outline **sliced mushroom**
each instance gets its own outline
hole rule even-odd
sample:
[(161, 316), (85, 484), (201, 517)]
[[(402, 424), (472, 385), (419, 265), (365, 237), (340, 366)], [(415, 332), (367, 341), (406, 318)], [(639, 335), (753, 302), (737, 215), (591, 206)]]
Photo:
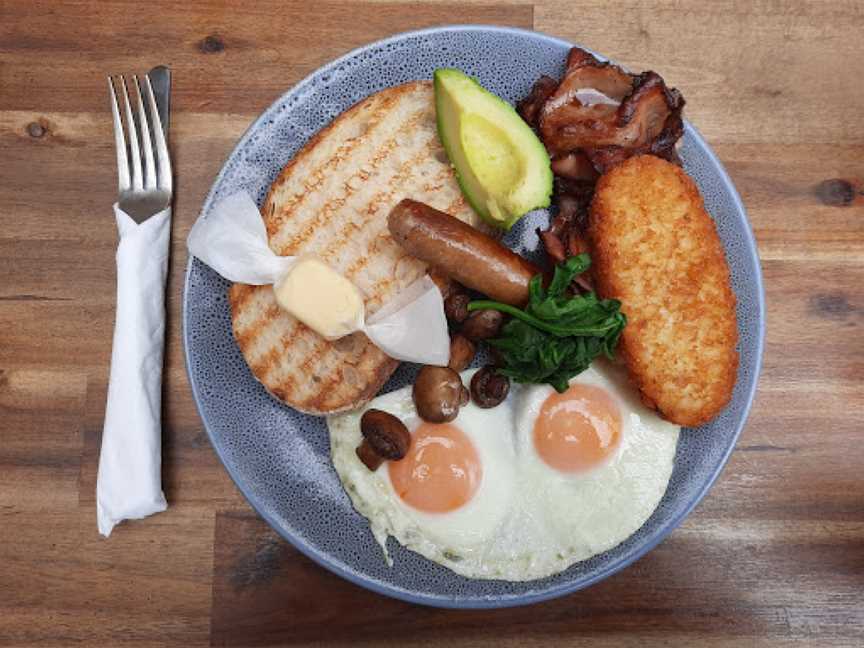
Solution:
[(498, 373), (494, 365), (487, 365), (475, 373), (470, 384), (470, 389), (473, 402), (480, 408), (488, 409), (499, 405), (506, 397), (509, 392), (510, 382), (508, 377)]
[(476, 345), (464, 335), (458, 334), (451, 337), (450, 350), (450, 355), (448, 365), (453, 371), (460, 372), (467, 368), (473, 360), (476, 352)]
[(466, 293), (461, 291), (452, 293), (444, 300), (444, 309), (445, 315), (450, 322), (454, 324), (459, 324), (465, 321), (469, 314), (467, 307), (472, 298)]
[(368, 441), (364, 439), (356, 450), (356, 455), (360, 460), (369, 470), (373, 472), (377, 470), (383, 462), (384, 460), (381, 456), (377, 454)]
[(362, 434), (365, 440), (378, 455), (384, 459), (391, 460), (398, 460), (403, 459), (410, 446), (411, 435), (404, 423), (394, 415), (377, 409), (369, 409), (362, 415), (360, 423)]
[(502, 313), (496, 310), (488, 309), (473, 311), (463, 325), (461, 331), (464, 336), (474, 341), (491, 338), (497, 335), (503, 322), (504, 317)]
[(414, 383), (412, 396), (417, 412), (421, 419), (433, 423), (442, 423), (451, 421), (455, 419), (462, 403), (464, 386), (458, 373), (447, 367), (439, 367), (426, 365), (420, 371)]

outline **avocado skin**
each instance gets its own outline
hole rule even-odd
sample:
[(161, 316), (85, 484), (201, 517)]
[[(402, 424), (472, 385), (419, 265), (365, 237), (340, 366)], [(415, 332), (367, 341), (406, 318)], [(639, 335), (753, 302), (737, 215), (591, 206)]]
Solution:
[[(436, 120), (438, 134), (453, 167), (460, 188), (469, 205), (487, 222), (495, 227), (507, 230), (525, 214), (535, 209), (544, 208), (550, 205), (553, 186), (553, 176), (547, 151), (532, 129), (522, 120), (511, 105), (487, 90), (474, 78), (455, 68), (440, 68), (435, 71), (433, 77), (435, 96)], [(487, 102), (477, 112), (483, 115), (497, 117), (493, 123), (507, 132), (512, 145), (521, 152), (526, 174), (533, 176), (522, 206), (502, 220), (495, 219), (491, 214), (484, 198), (488, 193), (474, 176), (467, 162), (467, 157), (461, 148), (459, 132), (458, 105), (454, 115), (449, 109), (447, 80), (465, 84), (465, 90), (472, 93), (472, 101)], [(452, 139), (448, 131), (448, 125), (454, 133)], [(452, 121), (448, 113), (453, 114)]]

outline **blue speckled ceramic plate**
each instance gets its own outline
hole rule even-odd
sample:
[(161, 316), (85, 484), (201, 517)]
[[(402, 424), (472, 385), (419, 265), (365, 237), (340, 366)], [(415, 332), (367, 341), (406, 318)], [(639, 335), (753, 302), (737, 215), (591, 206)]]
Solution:
[[(300, 414), (272, 399), (251, 375), (232, 337), (226, 281), (195, 259), (188, 265), (184, 303), (184, 335), (187, 365), (194, 396), (211, 441), (232, 478), (258, 512), (288, 541), (321, 565), (354, 582), (381, 593), (414, 602), (445, 607), (499, 607), (525, 604), (560, 596), (595, 583), (633, 562), (668, 535), (703, 497), (723, 467), (747, 418), (760, 370), (764, 323), (764, 298), (759, 262), (753, 236), (740, 198), (719, 161), (695, 129), (687, 125), (681, 153), (687, 171), (696, 179), (719, 229), (732, 272), (733, 287), (737, 296), (740, 339), (740, 368), (732, 402), (712, 424), (682, 433), (670, 486), (657, 510), (639, 531), (617, 547), (545, 580), (517, 583), (466, 579), (401, 547), (391, 537), (389, 548), (395, 564), (388, 568), (364, 518), (354, 511), (330, 463), (327, 431), (323, 419)], [(494, 27), (458, 26), (407, 33), (356, 50), (318, 70), (278, 99), (246, 132), (226, 162), (202, 208), (204, 217), (219, 198), (244, 189), (261, 202), (270, 183), (307, 139), (355, 102), (378, 90), (414, 79), (429, 79), (436, 67), (457, 66), (480, 80), (484, 86), (513, 103), (525, 95), (541, 73), (559, 78), (570, 43), (529, 31)], [(534, 229), (548, 217), (540, 211), (522, 220), (506, 240), (529, 257), (539, 246)], [(414, 370), (404, 364), (385, 387), (386, 392), (409, 383)]]

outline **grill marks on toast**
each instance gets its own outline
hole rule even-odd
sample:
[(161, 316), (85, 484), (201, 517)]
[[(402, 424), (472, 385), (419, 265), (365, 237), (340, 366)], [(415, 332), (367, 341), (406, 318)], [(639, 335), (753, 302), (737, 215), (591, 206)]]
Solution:
[[(386, 219), (387, 213), (381, 214), (383, 206), (389, 207), (397, 193), (401, 193), (400, 189), (392, 189), (388, 191), (381, 191), (375, 194), (366, 209), (361, 212), (360, 222), (348, 221), (336, 236), (332, 247), (319, 255), (326, 262), (334, 266), (339, 253), (348, 242), (351, 234), (362, 235), (378, 216), (379, 220)], [(412, 168), (418, 165), (427, 155), (425, 151), (418, 154), (400, 166), (388, 185), (398, 187), (400, 182), (410, 178)], [(357, 270), (352, 271), (353, 266), (344, 272), (346, 277), (353, 280)], [(367, 263), (371, 260), (371, 255), (367, 255), (361, 259)], [(388, 235), (387, 239), (392, 245), (396, 245)], [(377, 230), (380, 235), (380, 222)]]
[[(229, 291), (229, 300), (234, 313), (242, 311), (253, 297), (256, 287), (243, 284), (233, 284)], [(238, 322), (232, 318), (232, 324), (236, 329)]]
[[(476, 223), (474, 214), (462, 200), (456, 180), (436, 139), (431, 83), (416, 82), (383, 91), (349, 110), (313, 138), (284, 170), (266, 197), (263, 212), (272, 249), (281, 254), (316, 254), (356, 283), (366, 299), (367, 314), (373, 314), (380, 306), (427, 270), (424, 264), (404, 254), (387, 233), (386, 218), (391, 206), (407, 195), (442, 209), (456, 207), (451, 213), (465, 221)], [(326, 341), (277, 307), (271, 287), (234, 286), (229, 293), (235, 337), (256, 378), (276, 397), (303, 411), (316, 414), (337, 412), (355, 408), (374, 396), (398, 364), (360, 334), (348, 343)]]
[[(346, 195), (329, 199), (314, 216), (303, 225), (301, 230), (287, 242), (280, 245), (280, 254), (285, 255), (297, 254), (298, 250), (307, 250), (314, 245), (313, 239), (319, 234), (324, 224), (329, 223), (331, 219), (338, 218), (338, 210), (344, 207), (356, 194), (357, 190), (365, 187), (368, 182), (374, 182), (379, 178), (382, 165), (389, 160), (398, 147), (397, 136), (412, 131), (423, 118), (423, 111), (414, 114), (397, 132), (397, 135), (385, 141), (381, 150), (368, 162), (361, 167), (358, 173), (363, 182), (357, 187), (353, 187), (350, 181), (343, 183), (342, 189)], [(376, 206), (378, 201), (373, 198), (367, 211)]]
[[(353, 113), (371, 112), (363, 132), (354, 137), (347, 137), (346, 142), (338, 147), (335, 153), (320, 166), (312, 171), (313, 182), (303, 180), (300, 193), (295, 192), (285, 203), (278, 206), (281, 214), (290, 214), (302, 204), (324, 181), (326, 172), (334, 172), (350, 158), (353, 151), (363, 144), (363, 138), (374, 137), (386, 124), (384, 117), (399, 97), (390, 95), (382, 96), (380, 94), (375, 97), (375, 105), (370, 108), (360, 103), (342, 115), (349, 116)], [(277, 235), (283, 223), (282, 217), (275, 213), (276, 204), (271, 202), (268, 194), (266, 201), (272, 208), (267, 224), (268, 235), (271, 239)], [(342, 126), (344, 122), (334, 122), (314, 136), (306, 145), (303, 150), (313, 147), (334, 129), (344, 130)], [(299, 161), (300, 155), (287, 165), (280, 176), (271, 188), (270, 194), (282, 187), (288, 181), (288, 174)], [(289, 252), (274, 250), (283, 255), (289, 255)]]
[[(331, 245), (319, 256), (335, 267), (339, 267), (338, 256), (349, 239), (351, 231), (359, 233), (378, 215), (383, 224), (387, 213), (381, 214), (382, 208), (399, 190), (376, 192), (365, 211), (359, 212), (364, 216), (361, 222), (347, 221)], [(260, 340), (267, 336), (262, 333), (282, 314), (275, 302), (267, 308), (258, 319), (237, 334), (252, 352), (255, 338)], [(422, 110), (416, 112), (398, 129), (397, 134), (387, 140), (382, 150), (378, 153), (370, 164), (375, 170), (396, 151), (398, 134), (406, 133), (415, 128), (428, 111)], [(412, 169), (418, 165), (429, 155), (428, 148), (434, 141), (430, 136), (424, 144), (422, 151), (400, 166), (391, 178), (381, 178), (384, 186), (401, 187), (401, 183), (410, 178)], [(265, 379), (279, 364), (272, 361), (272, 353), (267, 353), (267, 357), (255, 363), (256, 374)], [(299, 365), (302, 370), (309, 371), (311, 364), (318, 360), (326, 349), (323, 339)], [(347, 278), (355, 280), (357, 273), (372, 260), (372, 255), (367, 254), (362, 256), (344, 272)], [(297, 239), (306, 238), (315, 233), (317, 221), (324, 218), (320, 215), (302, 230), (300, 235), (282, 248), (295, 250)], [(295, 320), (291, 324), (288, 345), (294, 343), (301, 327), (307, 328)], [(321, 213), (332, 217), (332, 200), (325, 205)], [(381, 288), (388, 289), (393, 281), (388, 279)], [(422, 276), (422, 270), (418, 270), (415, 279)], [(394, 249), (399, 247), (390, 240), (390, 244)], [(351, 196), (350, 192), (342, 204)], [(358, 286), (362, 291), (364, 286)]]
[[(398, 148), (398, 137), (415, 129), (427, 112), (422, 110), (414, 113), (396, 132), (393, 136), (383, 142), (382, 146), (370, 160), (360, 167), (356, 174), (341, 185), (345, 194), (330, 199), (303, 224), (293, 223), (295, 229), (299, 224), (302, 228), (286, 242), (275, 241), (271, 241), (271, 246), (275, 244), (278, 248), (277, 253), (281, 255), (295, 255), (300, 250), (308, 250), (311, 238), (321, 231), (323, 225), (337, 216), (336, 211), (345, 206), (358, 190), (364, 188), (366, 183), (375, 180), (383, 163), (389, 160)], [(294, 217), (300, 219), (302, 213), (300, 209), (302, 205), (298, 204), (292, 211)], [(351, 179), (359, 176), (361, 183), (357, 186), (352, 186)], [(281, 208), (280, 213), (286, 213), (286, 208)], [(374, 199), (371, 204), (375, 204)]]
[[(282, 351), (278, 346), (274, 345), (261, 356), (256, 362), (251, 365), (254, 374), (263, 380), (269, 377), (270, 373), (279, 363), (282, 355)], [(285, 393), (290, 393), (293, 389), (294, 384), (289, 375), (281, 379), (278, 385)]]
[[(395, 196), (403, 194), (401, 182), (410, 178), (412, 169), (420, 163), (428, 154), (424, 151), (413, 157), (401, 166), (388, 186), (397, 188), (376, 194), (366, 211), (366, 216), (360, 228), (361, 232), (377, 217), (380, 222), (377, 230), (380, 231), (387, 214), (382, 208), (396, 203)], [(359, 259), (345, 270), (345, 276), (355, 282), (362, 290), (363, 286), (357, 275), (364, 268), (375, 258), (372, 254), (367, 254)], [(367, 247), (373, 253), (381, 254), (381, 246), (389, 246), (395, 254), (401, 254), (401, 250), (395, 242), (388, 235), (384, 237), (376, 236), (370, 241)], [(417, 279), (422, 275), (423, 269), (418, 268)], [(389, 282), (385, 279), (381, 280), (385, 282), (383, 288), (388, 288)], [(340, 234), (339, 241), (344, 244), (345, 238)], [(378, 287), (380, 293), (383, 287)], [(328, 258), (333, 255), (327, 254)]]
[[(261, 316), (254, 320), (252, 324), (244, 328), (237, 328), (235, 331), (235, 337), (242, 348), (250, 348), (255, 341), (254, 337), (258, 333), (265, 327), (282, 315), (283, 313), (274, 300), (271, 304), (265, 306)], [(271, 288), (268, 286), (261, 286), (250, 292), (248, 297), (242, 301), (245, 302), (250, 298), (256, 295), (258, 290), (265, 290)], [(240, 308), (244, 307), (241, 304)]]

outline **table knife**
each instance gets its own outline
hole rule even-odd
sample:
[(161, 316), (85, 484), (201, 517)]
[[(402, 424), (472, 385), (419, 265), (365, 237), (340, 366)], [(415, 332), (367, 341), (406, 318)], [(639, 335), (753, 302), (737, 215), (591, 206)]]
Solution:
[(171, 75), (170, 68), (163, 65), (152, 68), (148, 74), (154, 94), (157, 108), (167, 143), (168, 138), (170, 109), (170, 97)]

